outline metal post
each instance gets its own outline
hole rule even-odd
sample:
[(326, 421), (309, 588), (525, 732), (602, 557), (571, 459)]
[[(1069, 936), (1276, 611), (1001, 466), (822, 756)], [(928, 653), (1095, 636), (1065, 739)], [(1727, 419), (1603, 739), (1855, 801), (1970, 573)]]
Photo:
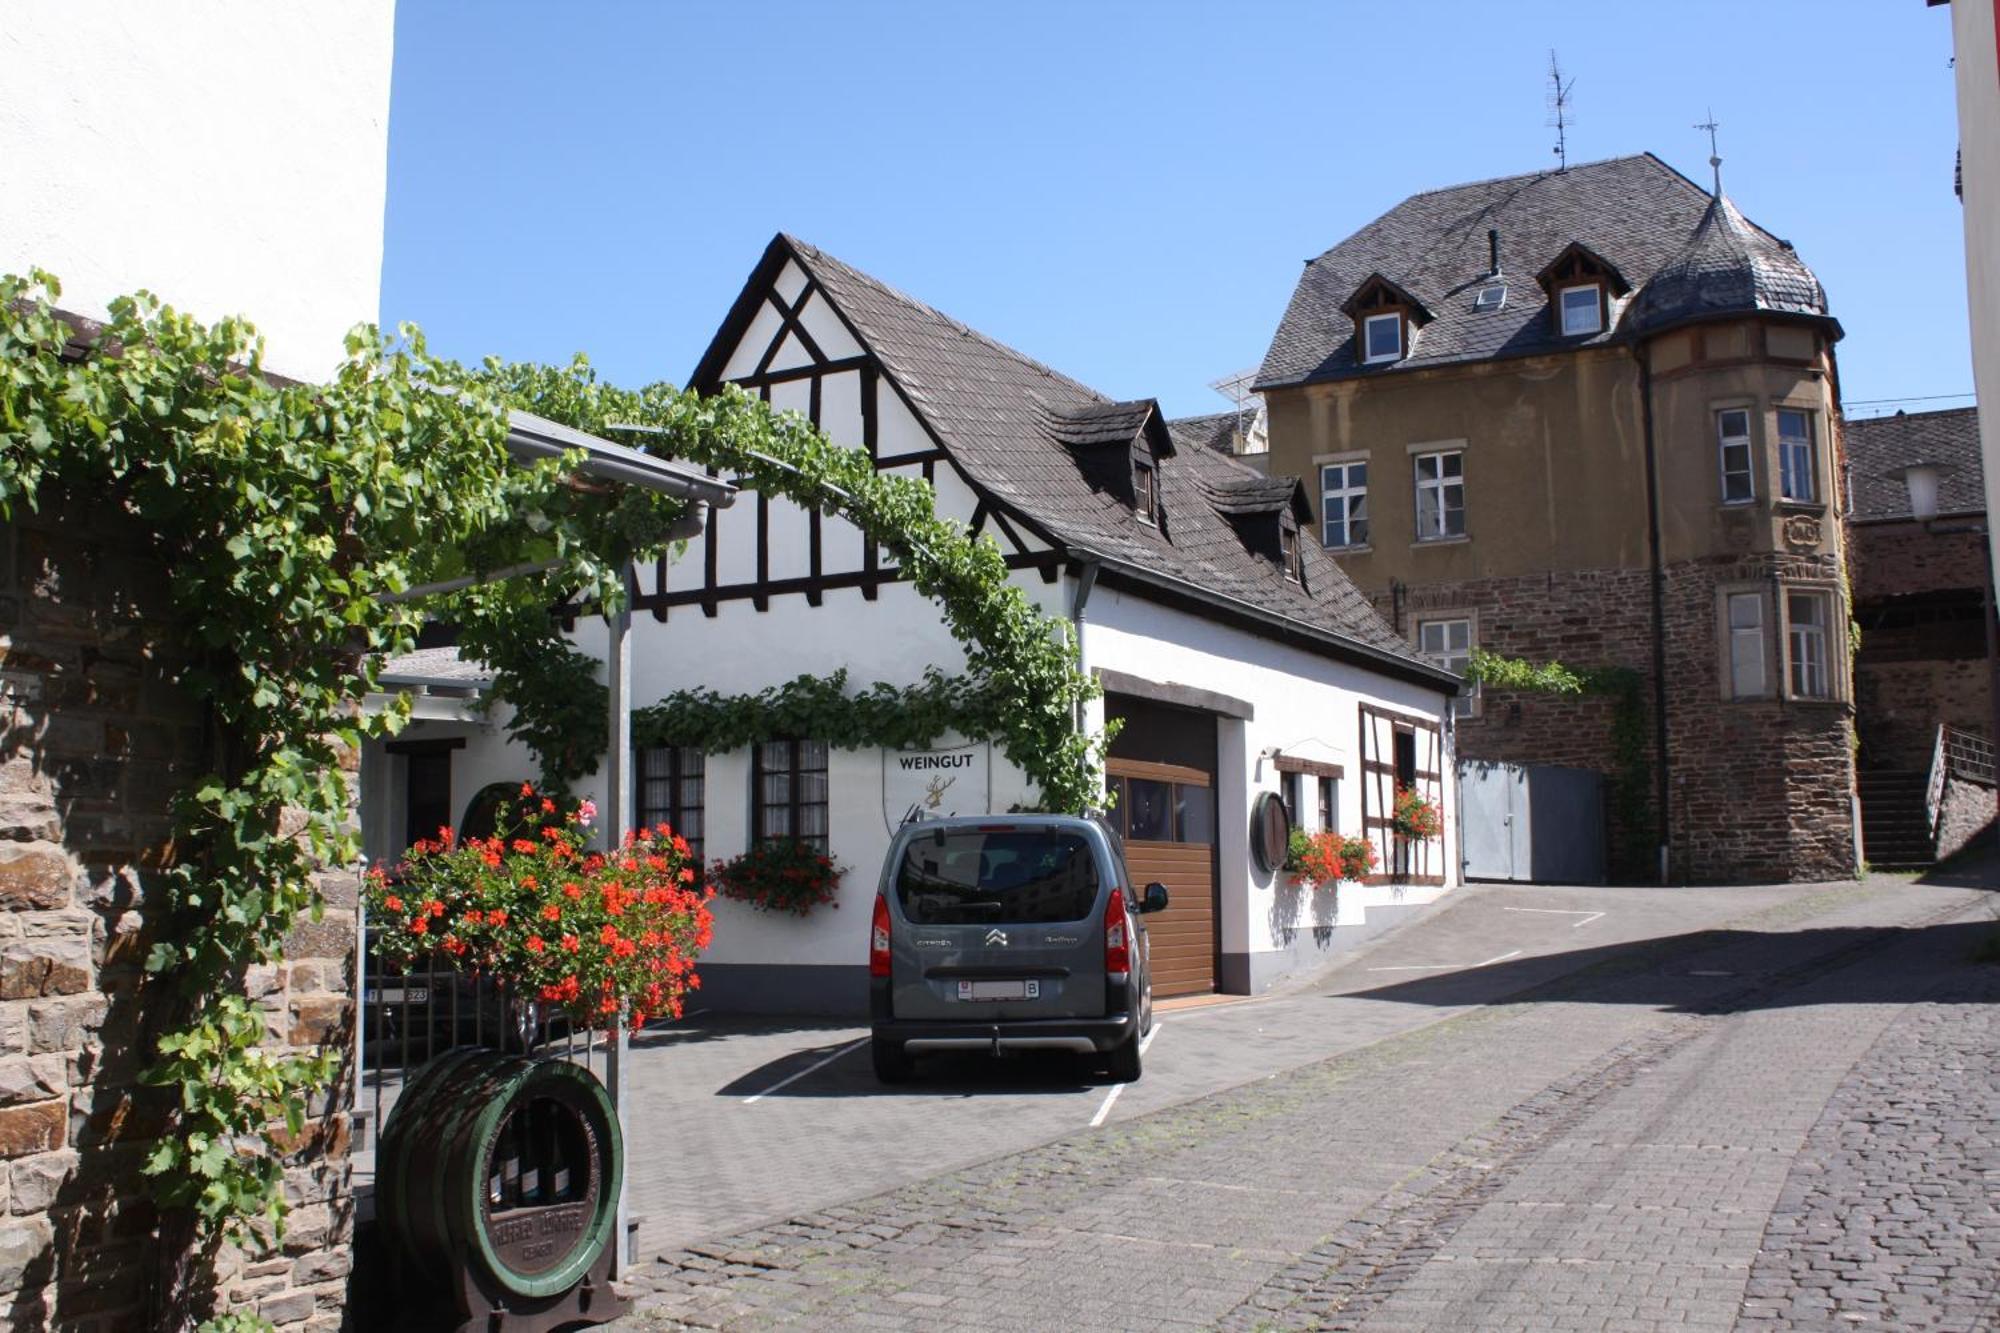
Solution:
[[(603, 822), (608, 849), (615, 851), (631, 821), (628, 773), (630, 758), (630, 608), (635, 589), (629, 567), (625, 573), (625, 595), (617, 610), (608, 614), (609, 737)], [(629, 1126), (622, 1086), (627, 1040), (625, 1016), (621, 1010), (606, 1049), (606, 1085), (618, 1120), (620, 1136), (627, 1142), (626, 1161), (630, 1162)], [(612, 1240), (614, 1276), (622, 1275), (625, 1266), (629, 1203), (625, 1182), (621, 1181)]]

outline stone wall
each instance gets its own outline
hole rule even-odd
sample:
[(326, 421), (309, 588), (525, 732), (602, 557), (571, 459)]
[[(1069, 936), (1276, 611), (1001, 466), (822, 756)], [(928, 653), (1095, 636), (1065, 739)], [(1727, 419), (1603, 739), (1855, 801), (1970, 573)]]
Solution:
[[(155, 1013), (142, 988), (148, 885), (173, 855), (167, 798), (204, 765), (201, 712), (177, 685), (161, 631), (165, 592), (162, 563), (116, 509), (45, 502), (43, 512), (0, 527), (0, 688), (6, 735), (0, 749), (0, 1210), (0, 1304), (16, 1327), (48, 1327), (94, 1333), (150, 1327), (158, 1317), (148, 1304), (160, 1260), (159, 1220), (139, 1171), (150, 1141), (165, 1124), (160, 1093), (136, 1086)], [(284, 1328), (332, 1329), (341, 1325), (351, 1230), (344, 1098), (322, 1106), (287, 1166), (287, 1194), (296, 1206), (286, 1240), (257, 1254), (224, 1250), (214, 1272), (221, 1307), (255, 1312)], [(343, 1041), (349, 1013), (353, 883), (326, 881), (334, 905), (323, 922), (296, 931), (287, 963), (249, 978), (267, 1012), (274, 1046)]]
[(1951, 775), (1946, 781), (1941, 803), (1936, 843), (1936, 855), (1939, 862), (1948, 859), (1984, 835), (1991, 837), (2000, 808), (1996, 806), (1996, 791), (1994, 787)]
[(1854, 524), (1852, 531), (1852, 578), (1862, 636), (1856, 667), (1857, 728), (1861, 739), (1860, 763), (1867, 768), (1912, 771), (1928, 768), (1939, 723), (1985, 736), (1993, 729), (1991, 677), (1982, 612), (1986, 574), (1986, 541), (1975, 533), (1930, 533), (1914, 522)]
[[(1671, 801), (1670, 876), (1677, 880), (1740, 882), (1842, 878), (1855, 874), (1850, 707), (1845, 703), (1722, 700), (1715, 599), (1718, 584), (1793, 579), (1838, 584), (1837, 556), (1760, 555), (1678, 564), (1667, 571), (1667, 698)], [(1642, 680), (1648, 790), (1633, 819), (1618, 818), (1615, 781), (1621, 770), (1612, 733), (1617, 704), (1608, 696), (1566, 696), (1487, 689), (1474, 716), (1459, 724), (1458, 751), (1462, 758), (1588, 768), (1606, 776), (1612, 871), (1621, 878), (1650, 879), (1656, 872), (1654, 814), (1654, 671), (1650, 574), (1643, 570), (1610, 569), (1443, 583), (1374, 598), (1376, 606), (1408, 637), (1422, 619), (1472, 613), (1478, 645), (1499, 655), (1576, 668), (1626, 667)]]

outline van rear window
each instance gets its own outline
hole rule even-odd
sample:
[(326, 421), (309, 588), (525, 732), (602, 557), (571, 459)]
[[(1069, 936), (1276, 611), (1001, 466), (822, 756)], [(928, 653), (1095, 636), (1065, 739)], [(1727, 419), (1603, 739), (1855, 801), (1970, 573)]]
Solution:
[(907, 845), (894, 885), (904, 916), (914, 924), (1058, 923), (1085, 919), (1095, 907), (1100, 881), (1092, 842), (1078, 833), (1047, 829), (979, 830), (960, 828), (919, 835)]

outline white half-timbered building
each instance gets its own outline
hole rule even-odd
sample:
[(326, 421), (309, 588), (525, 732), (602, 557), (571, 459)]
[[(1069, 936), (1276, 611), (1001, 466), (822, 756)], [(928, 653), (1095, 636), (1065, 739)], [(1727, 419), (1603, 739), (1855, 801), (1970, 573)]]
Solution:
[[(1449, 701), (1458, 679), (1417, 655), (1375, 614), (1317, 543), (1298, 537), (1310, 514), (1296, 479), (1267, 477), (1173, 429), (1153, 401), (1115, 402), (805, 244), (782, 234), (770, 243), (690, 380), (702, 392), (732, 382), (809, 418), (837, 443), (866, 450), (881, 469), (930, 481), (939, 510), (998, 543), (1022, 588), (1046, 612), (1076, 625), (1085, 665), (1105, 686), (1086, 725), (1124, 718), (1109, 770), (1135, 877), (1167, 883), (1173, 906), (1150, 922), (1157, 993), (1258, 992), (1458, 882)], [(866, 928), (891, 827), (914, 800), (947, 812), (1003, 811), (1033, 797), (1020, 774), (983, 737), (950, 737), (927, 755), (830, 749), (812, 737), (777, 737), (744, 752), (640, 751), (633, 766), (637, 817), (672, 821), (712, 861), (775, 834), (811, 838), (848, 868), (837, 909), (781, 918), (718, 899), (714, 942), (703, 963), (703, 1003), (721, 1008), (840, 1013), (866, 1012)], [(967, 665), (935, 607), (900, 580), (892, 562), (847, 522), (746, 490), (675, 560), (642, 571), (633, 627), (632, 698), (639, 707), (685, 687), (744, 693), (844, 667), (852, 685), (916, 683), (929, 665), (954, 673)], [(390, 843), (444, 808), (462, 813), (484, 784), (530, 776), (531, 759), (491, 726), (454, 718), (451, 697), (478, 689), (458, 667), (440, 677), (423, 720), (377, 761), (386, 800), (411, 813), (380, 825)], [(1390, 862), (1369, 882), (1310, 892), (1255, 864), (1250, 844), (1253, 802), (1265, 791), (1281, 793), (1299, 825), (1365, 832)], [(1445, 813), (1444, 835), (1390, 857), (1387, 817), (1398, 780), (1424, 791)], [(600, 643), (602, 625), (583, 624), (578, 642)]]

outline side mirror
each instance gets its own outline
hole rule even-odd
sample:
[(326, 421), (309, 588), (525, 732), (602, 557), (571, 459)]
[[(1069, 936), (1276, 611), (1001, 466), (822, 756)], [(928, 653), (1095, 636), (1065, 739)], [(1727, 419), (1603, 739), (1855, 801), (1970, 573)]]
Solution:
[(1169, 898), (1167, 888), (1159, 882), (1153, 882), (1146, 885), (1140, 907), (1142, 913), (1150, 914), (1164, 910), (1168, 905)]

